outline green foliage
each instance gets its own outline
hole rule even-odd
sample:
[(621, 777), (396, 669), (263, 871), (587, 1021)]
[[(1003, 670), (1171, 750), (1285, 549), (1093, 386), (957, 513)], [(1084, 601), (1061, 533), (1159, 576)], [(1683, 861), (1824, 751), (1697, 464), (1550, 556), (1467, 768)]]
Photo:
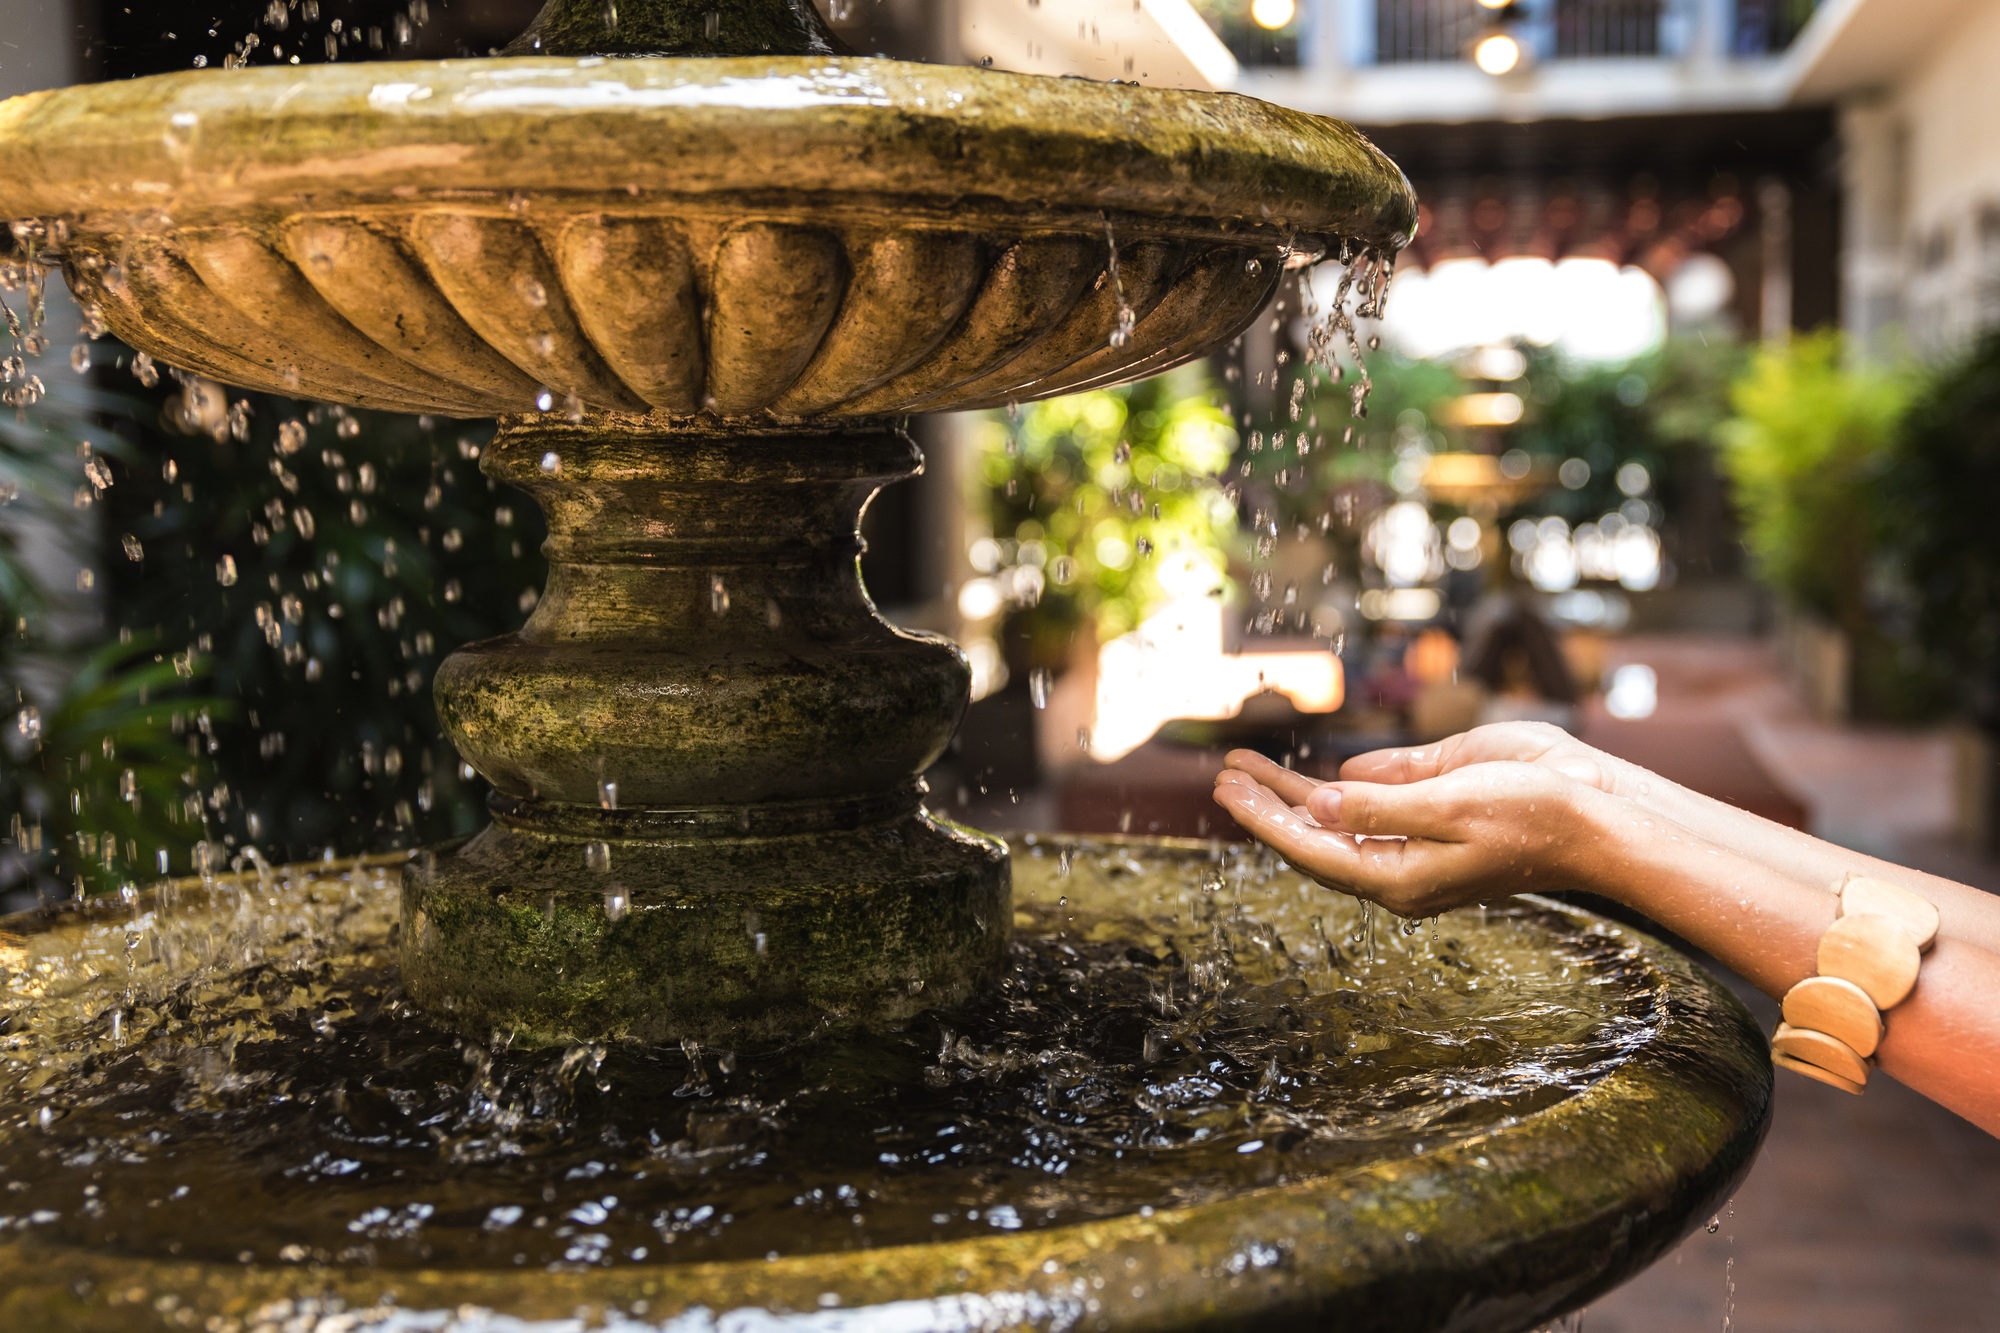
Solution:
[[(1615, 481), (1620, 466), (1635, 461), (1647, 467), (1669, 528), (1681, 499), (1709, 481), (1715, 429), (1728, 413), (1728, 387), (1743, 365), (1744, 352), (1734, 341), (1683, 339), (1630, 362), (1608, 365), (1571, 363), (1550, 350), (1526, 346), (1527, 374), (1500, 387), (1525, 398), (1525, 419), (1496, 438), (1499, 449), (1525, 452), (1532, 464), (1553, 470), (1572, 458), (1588, 464), (1588, 480), (1533, 496), (1519, 508), (1531, 516), (1554, 514), (1578, 524), (1626, 503)], [(1388, 484), (1398, 477), (1398, 460), (1432, 453), (1492, 448), (1495, 438), (1445, 424), (1448, 400), (1490, 386), (1466, 380), (1451, 363), (1408, 360), (1384, 349), (1368, 359), (1373, 386), (1364, 418), (1354, 417), (1349, 385), (1334, 383), (1318, 371), (1306, 402), (1306, 455), (1297, 448), (1301, 432), (1287, 420), (1255, 422), (1242, 473), (1250, 510), (1267, 509), (1282, 530), (1319, 527), (1338, 538), (1392, 498)]]
[(10, 839), (39, 878), (92, 893), (109, 891), (154, 875), (177, 860), (184, 870), (206, 829), (199, 739), (228, 708), (215, 701), (185, 696), (182, 673), (193, 674), (193, 661), (168, 662), (145, 640), (102, 645), (75, 665), (52, 709), (25, 706), (9, 740), (14, 753), (0, 778), (0, 807), (12, 812)]
[(185, 869), (204, 832), (197, 790), (205, 785), (206, 761), (181, 738), (191, 719), (226, 715), (219, 701), (194, 693), (204, 664), (192, 654), (171, 662), (143, 636), (107, 644), (89, 636), (104, 633), (66, 604), (75, 594), (49, 585), (51, 558), (30, 559), (30, 535), (45, 548), (61, 542), (92, 510), (120, 444), (91, 423), (130, 409), (133, 400), (96, 391), (68, 377), (50, 379), (47, 396), (29, 410), (0, 418), (0, 688), (0, 893), (105, 892), (157, 872), (161, 855)]
[(476, 463), (493, 426), (307, 406), (278, 398), (236, 396), (226, 411), (209, 385), (167, 399), (156, 416), (130, 418), (121, 426), (134, 460), (107, 496), (112, 550), (137, 549), (141, 559), (114, 558), (111, 585), (118, 623), (210, 659), (215, 690), (234, 704), (234, 715), (214, 722), (212, 816), (224, 845), (254, 843), (273, 861), (433, 842), (471, 832), (484, 823), (484, 784), (464, 773), (436, 718), (430, 684), (438, 663), (461, 644), (517, 628), (544, 582), (541, 517), (532, 502), (483, 478)]
[(1868, 631), (1867, 584), (1879, 532), (1873, 491), (1888, 473), (1897, 427), (1909, 399), (1909, 383), (1902, 375), (1844, 366), (1840, 339), (1831, 333), (1806, 336), (1759, 352), (1730, 394), (1735, 416), (1722, 426), (1723, 462), (1745, 524), (1747, 542), (1765, 579), (1799, 606), (1823, 616), (1853, 635)]
[(980, 457), (993, 533), (1011, 563), (1027, 562), (1046, 573), (1033, 619), (1051, 632), (1065, 631), (1089, 617), (1106, 639), (1133, 628), (1154, 608), (1176, 597), (1222, 591), (1236, 512), (1212, 479), (1228, 462), (1237, 436), (1202, 367), (1195, 365), (1138, 384), (1080, 394), (1027, 406), (1012, 420), (996, 413), (985, 420)]
[(1989, 726), (2000, 724), (2000, 521), (1996, 521), (1995, 498), (2000, 496), (2000, 333), (1996, 331), (1935, 377), (1916, 398), (1904, 425), (1895, 465), (1883, 482), (1886, 517), (1881, 536), (1914, 603), (1912, 632), (1934, 662), (1956, 685), (1956, 704)]
[(1936, 706), (1935, 674), (1907, 635), (1892, 550), (1894, 533), (1884, 501), (1885, 489), (1898, 470), (1898, 435), (1913, 398), (1914, 379), (1906, 372), (1845, 365), (1838, 335), (1824, 332), (1760, 351), (1730, 394), (1735, 416), (1722, 426), (1723, 460), (1759, 572), (1794, 605), (1829, 621), (1846, 635), (1851, 651), (1850, 705), (1858, 717), (1902, 721), (1923, 716)]

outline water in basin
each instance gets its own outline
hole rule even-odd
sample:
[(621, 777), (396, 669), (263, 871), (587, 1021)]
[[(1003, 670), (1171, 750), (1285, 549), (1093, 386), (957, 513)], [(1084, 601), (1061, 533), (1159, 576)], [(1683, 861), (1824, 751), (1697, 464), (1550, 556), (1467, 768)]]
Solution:
[(441, 1029), (400, 998), (394, 957), (398, 894), (394, 868), (292, 871), (180, 887), (125, 905), (100, 905), (8, 940), (0, 951), (0, 1234), (15, 1243), (227, 1264), (477, 1268), (660, 1265), (932, 1243), (1193, 1205), (1432, 1150), (1510, 1123), (1582, 1092), (1658, 1034), (1657, 993), (1636, 938), (1530, 901), (1454, 913), (1410, 930), (1306, 881), (1264, 853), (1238, 847), (1017, 840), (1016, 939), (1003, 981), (970, 1004), (885, 1033), (829, 1033), (779, 1049), (508, 1048)]

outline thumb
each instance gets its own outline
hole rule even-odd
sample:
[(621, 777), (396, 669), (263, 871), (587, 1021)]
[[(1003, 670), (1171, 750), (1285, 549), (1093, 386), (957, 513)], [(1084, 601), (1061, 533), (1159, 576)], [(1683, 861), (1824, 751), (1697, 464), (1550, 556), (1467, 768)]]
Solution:
[(1462, 841), (1464, 820), (1461, 801), (1442, 780), (1432, 779), (1405, 784), (1383, 784), (1360, 782), (1328, 783), (1310, 794), (1305, 805), (1308, 813), (1325, 828), (1374, 837), (1400, 837), (1450, 841)]

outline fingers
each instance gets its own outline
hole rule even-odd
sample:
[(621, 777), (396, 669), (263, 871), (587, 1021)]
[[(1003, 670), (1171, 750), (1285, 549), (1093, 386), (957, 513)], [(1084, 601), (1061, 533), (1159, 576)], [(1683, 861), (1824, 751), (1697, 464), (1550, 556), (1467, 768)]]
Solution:
[(1445, 770), (1446, 752), (1443, 743), (1421, 747), (1377, 750), (1350, 758), (1342, 766), (1340, 772), (1341, 780), (1386, 784), (1403, 784), (1421, 781), (1439, 776)]
[(1421, 838), (1445, 842), (1462, 842), (1466, 835), (1467, 811), (1463, 791), (1442, 777), (1399, 785), (1350, 782), (1331, 784), (1313, 793), (1305, 803), (1309, 813), (1325, 828), (1374, 837)]
[(1267, 790), (1246, 782), (1216, 785), (1215, 798), (1246, 831), (1283, 856), (1288, 863), (1326, 886), (1374, 901), (1403, 916), (1415, 915), (1452, 905), (1439, 894), (1465, 876), (1467, 848), (1422, 840), (1364, 839), (1314, 826)]
[(1321, 786), (1319, 782), (1287, 769), (1255, 751), (1239, 749), (1229, 752), (1224, 761), (1227, 769), (1246, 774), (1292, 805), (1303, 805), (1312, 791)]
[(1559, 728), (1547, 723), (1516, 722), (1486, 725), (1427, 746), (1376, 751), (1351, 758), (1341, 769), (1341, 780), (1403, 785), (1439, 777), (1477, 763), (1539, 763), (1578, 781), (1605, 791), (1617, 790), (1617, 763), (1610, 757), (1578, 741)]

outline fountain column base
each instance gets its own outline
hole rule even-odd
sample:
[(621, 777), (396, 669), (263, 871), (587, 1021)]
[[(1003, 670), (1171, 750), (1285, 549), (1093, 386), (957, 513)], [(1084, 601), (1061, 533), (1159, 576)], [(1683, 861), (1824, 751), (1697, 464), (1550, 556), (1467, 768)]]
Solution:
[(732, 1048), (789, 1039), (831, 1024), (892, 1024), (964, 999), (999, 969), (1011, 931), (1010, 882), (1004, 844), (922, 813), (912, 792), (906, 814), (866, 826), (806, 833), (595, 839), (514, 822), (506, 814), (464, 846), (425, 857), (404, 872), (404, 983), (417, 1003), (471, 1031), (503, 1030), (541, 1041), (621, 1037), (653, 1042), (689, 1039)]
[(487, 473), (533, 494), (549, 517), (550, 586), (520, 633), (468, 646), (444, 663), (435, 685), (441, 719), (461, 754), (494, 785), (494, 825), (462, 846), (423, 857), (405, 874), (404, 981), (418, 1003), (472, 1031), (509, 1030), (528, 1040), (639, 1039), (756, 1042), (789, 1039), (831, 1024), (889, 1024), (964, 998), (1000, 968), (1012, 926), (1005, 845), (926, 814), (919, 776), (943, 751), (966, 705), (970, 671), (948, 640), (895, 629), (878, 617), (859, 580), (858, 518), (878, 487), (921, 466), (915, 447), (898, 429), (792, 430), (607, 417), (574, 424), (537, 418), (507, 423), (482, 462)]

